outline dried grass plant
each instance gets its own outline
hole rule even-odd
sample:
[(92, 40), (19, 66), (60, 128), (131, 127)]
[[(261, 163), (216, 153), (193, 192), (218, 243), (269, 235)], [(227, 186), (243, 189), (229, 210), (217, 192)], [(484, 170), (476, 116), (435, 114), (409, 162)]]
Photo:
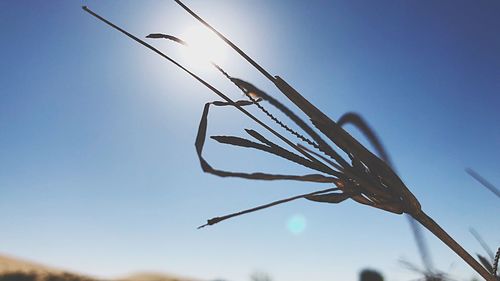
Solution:
[[(279, 76), (273, 76), (223, 35), (207, 23), (179, 0), (174, 0), (187, 12), (217, 35), (276, 86), (279, 91), (303, 113), (308, 117), (310, 123), (306, 122), (281, 102), (246, 81), (231, 76), (215, 63), (211, 63), (240, 90), (247, 96), (248, 100), (235, 101), (182, 65), (156, 48), (95, 13), (87, 7), (82, 7), (85, 11), (174, 64), (223, 100), (207, 103), (204, 107), (195, 143), (197, 153), (203, 171), (222, 177), (236, 177), (260, 180), (294, 180), (330, 184), (329, 188), (306, 194), (302, 194), (239, 212), (210, 219), (202, 227), (215, 224), (227, 219), (301, 198), (316, 202), (337, 203), (350, 199), (362, 204), (397, 214), (407, 214), (442, 241), (486, 280), (491, 281), (495, 280), (494, 273), (490, 272), (475, 259), (428, 215), (423, 211), (419, 202), (393, 170), (388, 156), (380, 142), (368, 125), (359, 115), (352, 113), (345, 114), (336, 123), (301, 95), (291, 86)], [(313, 170), (312, 174), (302, 175), (232, 172), (213, 168), (203, 156), (203, 150), (206, 138), (209, 111), (212, 106), (229, 106), (237, 109), (267, 131), (282, 141), (288, 148), (279, 145), (266, 138), (263, 134), (251, 129), (245, 129), (251, 139), (232, 136), (212, 136), (211, 138), (220, 143), (263, 151)], [(355, 125), (372, 143), (377, 151), (378, 157), (362, 145), (341, 127), (347, 124)], [(249, 106), (255, 106), (269, 117), (274, 123), (287, 131), (294, 139), (287, 138), (245, 109)], [(285, 115), (306, 134), (293, 130), (264, 107), (263, 103), (268, 103)], [(168, 39), (184, 45), (188, 44), (175, 36), (155, 33), (146, 37), (154, 39)]]

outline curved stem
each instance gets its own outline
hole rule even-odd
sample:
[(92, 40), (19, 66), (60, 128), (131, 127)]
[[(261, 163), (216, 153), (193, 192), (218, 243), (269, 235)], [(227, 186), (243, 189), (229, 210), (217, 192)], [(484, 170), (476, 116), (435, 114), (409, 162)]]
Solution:
[(422, 211), (417, 215), (412, 215), (412, 217), (429, 230), (459, 256), (487, 281), (495, 281), (495, 278), (460, 245), (443, 229), (430, 217)]

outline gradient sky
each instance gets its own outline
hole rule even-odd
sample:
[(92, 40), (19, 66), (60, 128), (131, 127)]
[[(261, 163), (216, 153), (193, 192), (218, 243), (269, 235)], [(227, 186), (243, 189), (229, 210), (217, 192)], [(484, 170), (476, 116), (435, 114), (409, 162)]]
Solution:
[[(417, 276), (399, 265), (399, 258), (421, 265), (407, 219), (348, 201), (338, 205), (298, 201), (234, 219), (199, 231), (195, 228), (207, 219), (296, 194), (326, 188), (320, 184), (284, 182), (262, 182), (214, 177), (201, 171), (193, 145), (203, 104), (217, 97), (171, 64), (83, 12), (80, 5), (86, 5), (140, 37), (156, 31), (178, 35), (199, 24), (172, 1), (0, 1), (1, 60), (0, 69), (0, 252), (98, 276), (114, 277), (147, 270), (176, 273), (208, 280), (219, 277), (234, 281), (245, 281), (253, 271), (269, 272), (275, 281), (332, 280), (356, 280), (359, 270), (366, 267), (380, 269), (388, 280), (408, 280)], [(500, 245), (499, 200), (463, 171), (469, 166), (499, 187), (500, 131), (500, 1), (344, 1), (186, 0), (186, 4), (238, 44), (273, 74), (281, 76), (335, 120), (348, 110), (362, 114), (376, 131), (388, 149), (403, 180), (420, 201), (424, 209), (470, 252), (485, 254), (468, 230), (473, 226), (493, 249)], [(266, 155), (207, 142), (206, 157), (214, 166), (231, 170), (306, 173), (302, 168)], [(225, 108), (212, 112), (209, 133), (245, 136), (243, 128), (261, 129), (233, 109)], [(464, 281), (475, 274), (437, 239), (426, 233), (436, 267)], [(230, 74), (250, 81), (276, 97), (283, 98), (272, 85), (227, 47), (227, 58), (221, 64)], [(241, 93), (210, 67), (198, 67), (197, 72), (235, 99), (243, 98)], [(183, 63), (186, 59), (172, 42), (151, 42)], [(366, 144), (353, 127), (346, 128)]]

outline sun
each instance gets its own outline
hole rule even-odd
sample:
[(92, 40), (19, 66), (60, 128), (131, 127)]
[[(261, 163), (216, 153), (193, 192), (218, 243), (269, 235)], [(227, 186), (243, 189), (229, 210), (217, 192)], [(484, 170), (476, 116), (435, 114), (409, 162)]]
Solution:
[(199, 66), (209, 66), (211, 61), (217, 64), (224, 64), (227, 56), (227, 48), (222, 41), (222, 40), (201, 25), (194, 25), (186, 28), (181, 37), (188, 45), (185, 54), (186, 59), (192, 64)]

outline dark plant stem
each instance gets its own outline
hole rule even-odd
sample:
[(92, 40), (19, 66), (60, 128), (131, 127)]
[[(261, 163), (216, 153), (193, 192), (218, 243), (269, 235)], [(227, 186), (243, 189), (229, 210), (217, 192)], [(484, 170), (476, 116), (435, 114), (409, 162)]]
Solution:
[(227, 215), (220, 217), (216, 217), (208, 220), (206, 224), (199, 226), (198, 229), (211, 225), (213, 225), (225, 220), (238, 216), (246, 214), (264, 209), (274, 206), (292, 201), (310, 196), (321, 194), (329, 192), (338, 191), (340, 188), (330, 188), (328, 189), (322, 190), (310, 193), (295, 196), (280, 200), (276, 201), (249, 209)]
[(443, 229), (430, 217), (422, 211), (416, 215), (412, 215), (412, 217), (429, 230), (459, 256), (470, 266), (487, 281), (495, 281), (495, 277), (492, 275), (478, 262), (460, 245)]

